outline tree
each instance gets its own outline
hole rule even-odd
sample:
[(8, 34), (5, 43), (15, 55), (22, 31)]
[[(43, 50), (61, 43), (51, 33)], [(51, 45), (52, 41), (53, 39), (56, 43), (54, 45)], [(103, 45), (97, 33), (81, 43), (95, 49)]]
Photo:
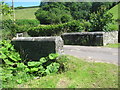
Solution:
[(107, 8), (106, 9), (105, 11), (106, 11), (113, 7), (117, 4), (119, 3), (116, 2), (93, 2), (92, 5), (91, 9), (91, 13), (95, 12), (96, 13), (99, 9), (99, 8), (103, 6)]
[(43, 2), (42, 4), (41, 2), (40, 9), (35, 12), (36, 17), (41, 23), (42, 24), (53, 24), (64, 23), (70, 21), (74, 19), (75, 20), (84, 19), (88, 20), (90, 8), (91, 7), (91, 3), (90, 2), (86, 3), (88, 2), (84, 3), (86, 2), (72, 2), (74, 3), (68, 2)]
[(4, 2), (0, 2), (1, 12), (0, 13), (2, 17), (5, 16), (9, 16), (10, 19), (12, 19), (12, 16), (11, 18), (13, 11), (12, 7), (11, 7), (5, 3)]
[(102, 6), (100, 7), (102, 8), (98, 8), (100, 9), (96, 12), (93, 12), (90, 17), (91, 29), (91, 31), (108, 31), (107, 26), (110, 22), (111, 24), (113, 20), (112, 18), (114, 16), (110, 13), (107, 14), (105, 11), (106, 11), (106, 7)]
[(75, 20), (83, 19), (88, 20), (89, 18), (90, 9), (92, 5), (92, 3), (90, 2), (75, 2), (71, 3), (67, 3), (64, 5), (70, 8), (70, 10), (71, 14)]
[(50, 3), (46, 4), (45, 5), (40, 7), (40, 9), (38, 9), (35, 13), (36, 17), (40, 22), (42, 24), (53, 24), (64, 23), (72, 20), (72, 15), (71, 17), (70, 11), (68, 11), (64, 5), (62, 4), (64, 3), (53, 2), (55, 3), (48, 2)]

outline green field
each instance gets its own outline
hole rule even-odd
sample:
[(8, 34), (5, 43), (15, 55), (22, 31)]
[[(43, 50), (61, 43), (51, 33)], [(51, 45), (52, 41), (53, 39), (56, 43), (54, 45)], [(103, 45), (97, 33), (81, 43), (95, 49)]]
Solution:
[(40, 8), (27, 8), (25, 9), (21, 9), (15, 10), (15, 11), (16, 16), (15, 14), (16, 17), (14, 18), (19, 19), (35, 19), (35, 15), (33, 14)]
[(120, 8), (120, 2), (119, 4), (115, 6), (108, 11), (109, 12), (113, 14), (113, 19), (118, 19), (119, 18), (120, 20), (120, 17), (117, 16), (120, 15), (120, 10), (117, 9)]
[[(36, 19), (35, 15), (33, 14), (40, 8), (38, 7), (34, 8), (30, 8), (20, 9), (15, 9), (15, 19)], [(7, 17), (3, 17), (3, 19), (8, 19), (8, 15)], [(13, 16), (10, 17), (13, 18)]]

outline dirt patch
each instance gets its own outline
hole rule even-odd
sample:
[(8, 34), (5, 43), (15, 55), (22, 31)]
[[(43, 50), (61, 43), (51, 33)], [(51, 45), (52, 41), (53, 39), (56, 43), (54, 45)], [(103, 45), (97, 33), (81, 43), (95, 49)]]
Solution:
[(66, 78), (61, 78), (58, 82), (56, 88), (67, 88), (69, 86), (70, 82), (70, 80)]

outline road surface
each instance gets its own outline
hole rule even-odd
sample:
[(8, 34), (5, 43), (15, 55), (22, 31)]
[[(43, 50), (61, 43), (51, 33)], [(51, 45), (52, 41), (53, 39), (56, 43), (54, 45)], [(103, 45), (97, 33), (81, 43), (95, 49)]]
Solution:
[(89, 46), (76, 46), (68, 45), (64, 45), (64, 54), (66, 54), (74, 56), (79, 58), (83, 58), (87, 60), (88, 61), (103, 62), (115, 64), (118, 64), (118, 52), (120, 49), (120, 47), (118, 51), (118, 48), (113, 48), (101, 47), (97, 47), (93, 46), (95, 47)]

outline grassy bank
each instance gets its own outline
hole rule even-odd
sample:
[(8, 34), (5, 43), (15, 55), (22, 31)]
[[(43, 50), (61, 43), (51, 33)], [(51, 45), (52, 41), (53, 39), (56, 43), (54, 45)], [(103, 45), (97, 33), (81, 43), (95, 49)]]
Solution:
[(119, 18), (120, 20), (120, 17), (117, 16), (120, 14), (120, 10), (118, 10), (118, 9), (120, 5), (120, 2), (119, 4), (110, 9), (108, 12), (113, 14), (113, 19), (118, 19)]
[(120, 48), (120, 43), (115, 43), (117, 44), (109, 44), (104, 47), (115, 48)]
[(28, 82), (24, 84), (18, 85), (15, 87), (20, 88), (51, 88), (117, 88), (118, 86), (118, 67), (116, 65), (104, 63), (99, 63), (87, 62), (81, 59), (76, 58), (72, 56), (66, 56), (70, 59), (69, 60), (66, 64), (66, 65), (68, 68), (69, 69), (65, 72), (60, 74), (55, 74), (39, 78), (40, 79), (35, 79)]

